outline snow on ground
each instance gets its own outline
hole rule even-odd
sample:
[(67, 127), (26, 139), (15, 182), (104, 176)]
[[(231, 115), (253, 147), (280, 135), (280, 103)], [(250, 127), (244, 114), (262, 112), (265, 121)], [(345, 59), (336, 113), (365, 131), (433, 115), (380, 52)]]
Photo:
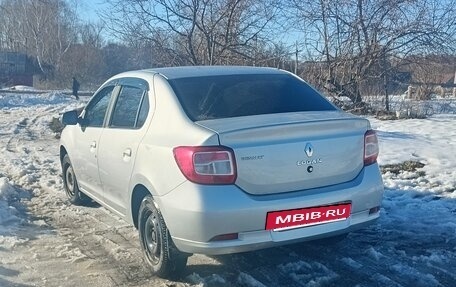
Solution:
[(395, 164), (410, 160), (422, 162), (424, 166), (415, 171), (384, 174), (385, 190), (381, 219), (374, 226), (350, 234), (339, 243), (305, 243), (240, 254), (209, 257), (201, 255), (190, 256), (188, 269), (184, 277), (177, 281), (164, 280), (151, 276), (142, 259), (136, 230), (95, 203), (85, 206), (72, 206), (65, 201), (58, 157), (58, 140), (48, 126), (50, 121), (64, 111), (80, 107), (83, 103), (58, 92), (42, 94), (13, 94), (0, 92), (0, 219), (0, 286), (221, 286), (453, 286), (456, 281), (456, 141), (456, 117), (454, 113), (437, 115), (423, 120), (382, 121), (371, 119), (372, 125), (378, 132), (381, 150), (380, 165)]
[(22, 85), (18, 85), (14, 86), (7, 88), (2, 89), (2, 90), (17, 91), (36, 91), (36, 89), (34, 87)]
[(406, 173), (402, 174), (399, 178), (395, 178), (388, 174), (384, 176), (384, 182), (386, 187), (391, 189), (396, 188), (408, 190), (427, 191), (443, 193), (443, 196), (456, 198), (456, 125), (456, 114), (447, 114), (443, 115), (435, 115), (426, 119), (408, 119), (393, 121), (382, 121), (370, 119), (373, 128), (377, 130), (380, 138), (380, 150), (379, 165), (399, 163), (410, 160), (418, 161), (426, 165), (421, 170), (427, 175), (424, 177), (417, 177), (413, 174)]
[(0, 90), (0, 107), (5, 110), (11, 110), (11, 108), (32, 107), (30, 106), (45, 107), (49, 107), (59, 105), (65, 106), (69, 104), (68, 103), (71, 97), (58, 92), (54, 92), (41, 94), (22, 94), (18, 93), (2, 94)]
[[(443, 97), (436, 95), (432, 96), (430, 100), (415, 100), (407, 98), (406, 93), (401, 95), (391, 95), (389, 99), (390, 101), (390, 111), (394, 112), (401, 117), (406, 117), (410, 115), (427, 116), (438, 114), (456, 114), (456, 100), (451, 97)], [(378, 97), (370, 97), (365, 98), (372, 106), (378, 110), (382, 110), (385, 105), (383, 95)]]
[(11, 240), (11, 238), (1, 236), (9, 231), (12, 228), (23, 222), (20, 208), (17, 204), (20, 199), (28, 197), (28, 194), (25, 192), (12, 186), (8, 179), (5, 177), (0, 177), (0, 244), (6, 245), (10, 245), (10, 246), (15, 244), (15, 240)]

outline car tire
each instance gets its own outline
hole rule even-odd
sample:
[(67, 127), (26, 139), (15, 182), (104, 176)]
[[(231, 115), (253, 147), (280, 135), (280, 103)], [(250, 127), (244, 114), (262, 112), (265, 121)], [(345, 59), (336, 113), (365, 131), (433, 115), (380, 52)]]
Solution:
[(62, 173), (65, 192), (70, 203), (77, 205), (81, 205), (87, 202), (90, 199), (86, 195), (81, 192), (78, 185), (75, 173), (68, 155), (65, 155), (62, 161)]
[(138, 223), (139, 236), (141, 245), (145, 260), (151, 267), (154, 274), (163, 278), (177, 278), (182, 274), (185, 268), (189, 254), (181, 252), (177, 249), (172, 240), (161, 213), (155, 205), (152, 196), (148, 195), (143, 199), (139, 210)]

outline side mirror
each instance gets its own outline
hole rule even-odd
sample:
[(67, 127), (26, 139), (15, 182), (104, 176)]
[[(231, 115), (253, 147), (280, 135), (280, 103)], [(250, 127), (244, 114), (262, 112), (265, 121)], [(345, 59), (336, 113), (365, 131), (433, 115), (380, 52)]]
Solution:
[(74, 110), (66, 112), (65, 112), (62, 117), (61, 121), (64, 126), (69, 125), (77, 125), (78, 123), (78, 111)]

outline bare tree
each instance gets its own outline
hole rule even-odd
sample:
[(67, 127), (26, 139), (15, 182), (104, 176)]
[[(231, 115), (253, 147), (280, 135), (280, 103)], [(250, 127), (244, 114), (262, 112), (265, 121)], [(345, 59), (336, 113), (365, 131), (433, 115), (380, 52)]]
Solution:
[(258, 0), (154, 0), (147, 1), (141, 0), (107, 0), (110, 6), (109, 12), (103, 14), (102, 16), (115, 34), (128, 38), (142, 39), (153, 43), (171, 56), (183, 55), (190, 64), (197, 65), (203, 64), (208, 65), (230, 63), (253, 57), (249, 53), (255, 42), (261, 38), (274, 17), (277, 9), (273, 0), (262, 1)]
[(317, 1), (305, 0), (290, 0), (288, 4), (290, 14), (295, 15), (294, 25), (300, 27), (304, 34), (305, 48), (310, 50), (309, 55), (315, 62), (318, 72), (316, 80), (319, 85), (336, 96), (345, 96), (351, 99), (356, 105), (362, 101), (360, 88), (363, 83), (375, 78), (384, 82), (386, 104), (388, 99), (387, 83), (393, 64), (401, 65), (399, 59), (413, 53), (427, 53), (431, 52), (448, 53), (455, 53), (456, 41), (456, 2), (452, 0), (444, 1), (430, 0), (351, 0), (335, 1), (321, 0)]
[(46, 77), (59, 67), (63, 57), (70, 47), (72, 43), (76, 40), (75, 28), (76, 24), (76, 16), (73, 9), (64, 0), (5, 0), (0, 4), (1, 10), (0, 25), (2, 33), (1, 40), (2, 48), (17, 51), (21, 51), (36, 58), (39, 68)]
[(94, 23), (89, 22), (87, 23), (83, 23), (79, 28), (80, 42), (85, 45), (100, 49), (104, 46), (104, 43), (103, 32), (105, 28), (104, 24), (100, 22)]

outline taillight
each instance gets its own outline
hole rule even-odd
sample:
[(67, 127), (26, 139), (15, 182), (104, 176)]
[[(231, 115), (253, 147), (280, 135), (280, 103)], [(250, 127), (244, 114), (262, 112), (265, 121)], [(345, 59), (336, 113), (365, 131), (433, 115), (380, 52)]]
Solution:
[(233, 184), (235, 181), (237, 176), (234, 152), (230, 148), (222, 146), (201, 146), (197, 147), (187, 146), (180, 146), (173, 149), (175, 159), (183, 175), (190, 181), (201, 184)]
[(376, 162), (378, 156), (379, 150), (378, 140), (375, 131), (371, 130), (369, 130), (365, 133), (364, 140), (364, 164), (365, 166), (370, 165)]

